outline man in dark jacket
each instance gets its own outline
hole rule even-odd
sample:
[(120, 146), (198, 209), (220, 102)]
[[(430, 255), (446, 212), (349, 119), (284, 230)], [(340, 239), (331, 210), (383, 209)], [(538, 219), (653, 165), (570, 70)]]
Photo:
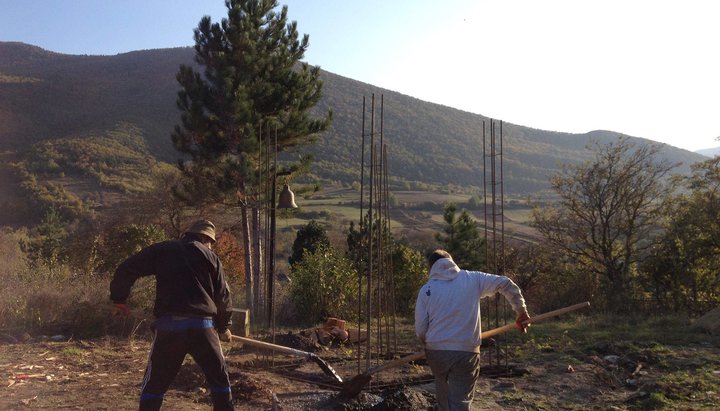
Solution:
[(156, 276), (156, 296), (154, 308), (155, 321), (152, 326), (154, 338), (143, 382), (141, 387), (140, 410), (157, 410), (161, 407), (165, 393), (183, 363), (185, 356), (189, 353), (204, 372), (211, 394), (215, 410), (233, 410), (229, 379), (219, 340), (230, 341), (230, 294), (219, 258), (211, 249), (215, 239), (215, 227), (210, 221), (200, 220), (192, 224), (184, 233), (181, 239), (156, 243), (130, 257), (118, 266), (110, 286), (111, 297), (117, 314), (127, 315), (129, 310), (126, 302), (132, 286), (139, 277), (151, 275)]

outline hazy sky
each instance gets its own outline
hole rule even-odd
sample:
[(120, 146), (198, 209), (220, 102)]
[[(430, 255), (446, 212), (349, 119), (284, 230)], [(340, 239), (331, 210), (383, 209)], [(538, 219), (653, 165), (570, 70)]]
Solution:
[[(297, 21), (299, 32), (310, 34), (310, 47), (304, 60), (328, 71), (425, 100), (525, 126), (549, 130), (581, 133), (601, 128), (656, 140), (690, 150), (720, 146), (715, 138), (720, 136), (720, 1), (706, 0), (525, 0), (279, 0), (288, 5), (290, 19)], [(203, 14), (218, 20), (226, 16), (224, 0), (0, 0), (0, 41), (20, 41), (61, 53), (111, 55), (135, 50), (193, 45), (193, 31)]]

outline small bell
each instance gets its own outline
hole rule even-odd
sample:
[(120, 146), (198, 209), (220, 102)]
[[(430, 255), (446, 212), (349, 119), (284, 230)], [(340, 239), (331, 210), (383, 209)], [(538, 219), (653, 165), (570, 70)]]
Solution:
[(298, 208), (294, 200), (294, 194), (289, 188), (289, 184), (285, 183), (282, 190), (279, 195), (278, 209), (287, 209)]

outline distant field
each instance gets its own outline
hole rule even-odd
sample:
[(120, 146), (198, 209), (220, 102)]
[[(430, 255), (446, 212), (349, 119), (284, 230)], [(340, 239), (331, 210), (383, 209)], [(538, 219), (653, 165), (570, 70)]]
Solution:
[[(360, 218), (360, 193), (350, 188), (330, 187), (324, 189), (308, 198), (296, 197), (296, 202), (300, 208), (291, 218), (278, 218), (278, 228), (289, 228), (298, 229), (313, 219), (327, 224), (329, 230), (338, 233), (345, 233), (351, 222), (358, 222)], [(415, 191), (395, 191), (391, 192), (400, 206), (390, 208), (391, 226), (395, 235), (407, 235), (414, 232), (419, 233), (424, 232), (431, 237), (433, 233), (440, 231), (444, 225), (442, 214), (444, 205), (451, 202), (459, 205), (459, 210), (468, 200), (468, 195)], [(505, 228), (505, 235), (526, 240), (535, 237), (535, 232), (528, 224), (532, 208), (522, 205), (504, 206)], [(471, 213), (482, 227), (484, 219), (483, 211), (473, 210)], [(367, 212), (368, 203), (366, 194), (363, 200), (363, 213)], [(416, 205), (427, 205), (420, 210), (412, 207)], [(501, 229), (498, 222), (497, 230)]]
[(458, 204), (467, 203), (469, 196), (466, 194), (449, 194), (418, 191), (397, 191), (392, 193), (395, 198), (397, 199), (399, 204), (419, 204), (427, 202), (437, 203), (438, 204), (453, 203)]

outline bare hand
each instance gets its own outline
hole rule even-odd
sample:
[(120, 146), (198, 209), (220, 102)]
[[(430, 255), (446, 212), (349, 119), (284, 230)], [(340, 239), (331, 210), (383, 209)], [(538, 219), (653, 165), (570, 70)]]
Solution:
[(226, 342), (230, 342), (232, 338), (232, 334), (230, 330), (228, 329), (226, 329), (226, 330), (222, 332), (218, 332), (218, 336), (220, 340), (221, 341)]
[(527, 333), (527, 328), (531, 325), (523, 323), (531, 318), (527, 312), (524, 312), (519, 314), (518, 315), (516, 319), (516, 324), (518, 328), (519, 328), (521, 333)]

